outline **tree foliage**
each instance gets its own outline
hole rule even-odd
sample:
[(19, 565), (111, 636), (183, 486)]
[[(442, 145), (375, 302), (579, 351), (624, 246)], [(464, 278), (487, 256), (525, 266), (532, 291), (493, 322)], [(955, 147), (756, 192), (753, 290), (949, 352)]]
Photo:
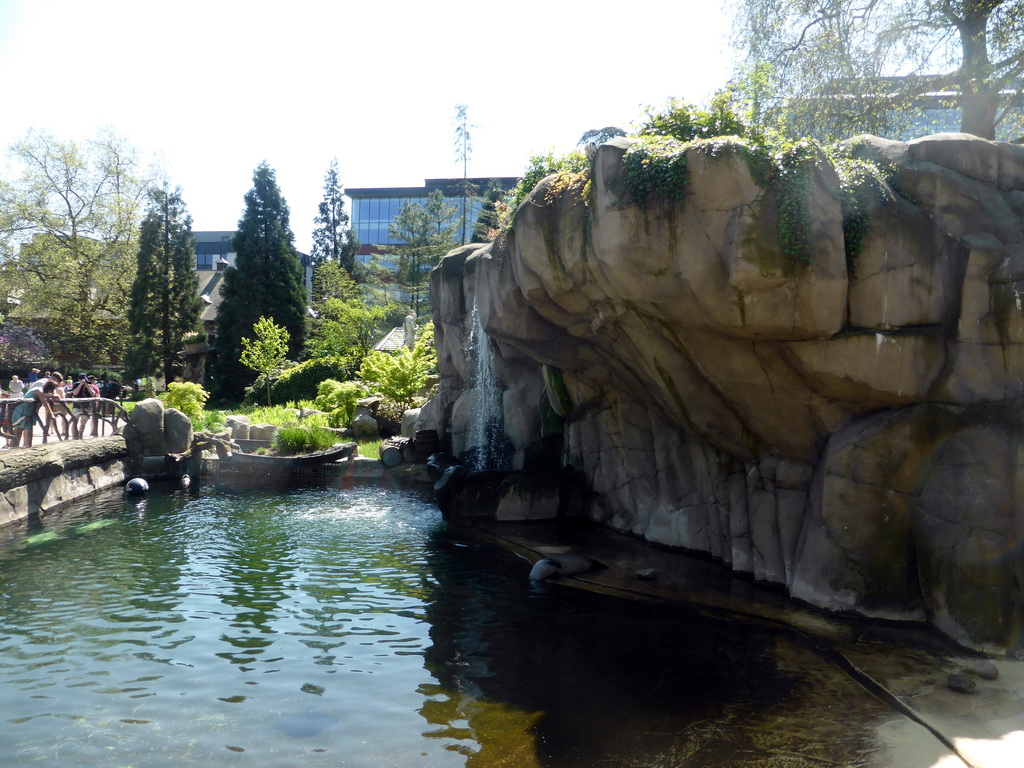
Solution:
[(311, 357), (354, 355), (360, 358), (368, 352), (379, 335), (387, 318), (392, 314), (387, 304), (376, 304), (367, 302), (359, 285), (336, 263), (329, 262), (316, 267), (313, 278), (314, 294), (313, 308), (315, 317), (311, 320), (309, 337), (306, 344), (306, 354)]
[[(1019, 94), (1024, 65), (1024, 4), (1018, 0), (832, 0), (811, 3), (805, 0), (737, 0), (736, 37), (747, 57), (743, 73), (737, 81), (737, 92), (747, 104), (752, 124), (762, 130), (771, 129), (831, 140), (866, 131), (885, 135), (901, 128), (924, 94), (945, 91), (959, 92), (962, 109), (961, 131), (992, 139), (998, 126), (1012, 116), (999, 93), (1011, 90)], [(1003, 135), (1016, 135), (1020, 128), (1003, 127)]]
[(267, 405), (271, 406), (271, 393), (269, 379), (270, 374), (281, 367), (287, 357), (289, 333), (286, 329), (278, 325), (270, 318), (260, 317), (253, 327), (254, 338), (242, 337), (241, 341), (242, 349), (239, 361), (247, 367), (263, 375), (267, 380)]
[(435, 189), (429, 195), (425, 203), (404, 203), (390, 225), (389, 232), (390, 238), (404, 244), (397, 249), (398, 263), (397, 271), (399, 284), (411, 297), (410, 304), (418, 315), (423, 313), (429, 272), (456, 243), (457, 207), (448, 203), (440, 190)]
[(457, 228), (460, 244), (466, 244), (469, 230), (468, 218), (471, 204), (477, 193), (476, 185), (472, 184), (468, 178), (468, 162), (472, 152), (472, 142), (471, 129), (477, 127), (469, 123), (467, 105), (458, 103), (455, 107), (456, 113), (455, 119), (454, 146), (455, 154), (462, 167), (462, 179), (459, 185), (459, 216)]
[(325, 177), (323, 200), (319, 205), (315, 223), (311, 256), (315, 267), (328, 262), (333, 262), (339, 265), (354, 279), (357, 275), (357, 263), (356, 258), (359, 248), (359, 244), (349, 224), (350, 218), (345, 209), (344, 192), (339, 176), (337, 158), (331, 162)]
[(415, 395), (425, 384), (428, 376), (437, 364), (432, 323), (428, 323), (421, 332), (413, 349), (403, 347), (400, 351), (393, 353), (375, 351), (366, 356), (359, 371), (359, 378), (374, 391), (404, 406), (409, 405)]
[(141, 228), (135, 278), (131, 289), (128, 315), (130, 334), (126, 363), (129, 374), (132, 378), (147, 377), (160, 371), (166, 383), (172, 381), (179, 351), (185, 334), (196, 330), (201, 312), (201, 303), (198, 296), (198, 275), (194, 269), (195, 239), (192, 233), (191, 218), (186, 209), (179, 190), (169, 191), (165, 188), (151, 190), (149, 208)]
[(62, 140), (46, 132), (31, 131), (10, 149), (18, 175), (8, 183), (0, 185), (0, 292), (16, 302), (10, 318), (39, 331), (55, 356), (61, 361), (104, 362), (120, 360), (128, 334), (127, 309), (134, 276), (139, 221), (151, 178), (143, 171), (136, 151), (123, 139), (107, 129), (85, 144)]
[(8, 321), (0, 324), (0, 366), (11, 368), (31, 363), (40, 363), (50, 358), (50, 351), (38, 334), (33, 330)]
[(482, 200), (482, 205), (475, 224), (472, 237), (472, 242), (486, 242), (493, 239), (501, 225), (501, 213), (505, 198), (505, 192), (499, 179), (491, 179)]
[(237, 256), (235, 265), (225, 269), (222, 281), (222, 301), (218, 310), (217, 358), (214, 370), (214, 383), (220, 397), (241, 399), (246, 382), (253, 379), (240, 362), (242, 350), (241, 337), (246, 330), (253, 327), (262, 316), (272, 319), (287, 331), (289, 339), (288, 355), (296, 359), (305, 341), (306, 296), (301, 262), (294, 245), (294, 236), (289, 224), (289, 209), (277, 185), (275, 173), (265, 162), (254, 172), (253, 187), (245, 196), (245, 209), (233, 242)]

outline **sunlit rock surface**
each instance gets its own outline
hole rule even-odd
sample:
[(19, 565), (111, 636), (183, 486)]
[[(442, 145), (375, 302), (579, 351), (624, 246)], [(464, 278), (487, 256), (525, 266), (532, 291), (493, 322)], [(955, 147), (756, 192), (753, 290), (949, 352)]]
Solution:
[(847, 256), (834, 172), (824, 161), (812, 178), (812, 263), (789, 265), (778, 243), (775, 192), (759, 188), (739, 157), (690, 154), (691, 188), (684, 203), (635, 206), (624, 191), (622, 158), (629, 141), (620, 139), (597, 150), (590, 197), (544, 180), (517, 211), (512, 235), (487, 245), (453, 250), (432, 274), (432, 290), (441, 375), (440, 393), (420, 414), (420, 426), (450, 434), (455, 452), (466, 449), (472, 361), (465, 342), (474, 303), (491, 344), (503, 396), (505, 431), (521, 469), (539, 440), (556, 432), (563, 436), (563, 462), (583, 475), (591, 493), (581, 511), (590, 518), (656, 543), (710, 553), (736, 571), (786, 587), (793, 596), (818, 606), (876, 617), (929, 621), (962, 644), (993, 651), (1023, 652), (1024, 448), (1021, 411), (1024, 388), (1024, 148), (951, 133), (902, 144), (866, 136), (851, 141), (854, 154), (896, 166), (896, 188), (871, 208), (869, 238), (856, 256)]

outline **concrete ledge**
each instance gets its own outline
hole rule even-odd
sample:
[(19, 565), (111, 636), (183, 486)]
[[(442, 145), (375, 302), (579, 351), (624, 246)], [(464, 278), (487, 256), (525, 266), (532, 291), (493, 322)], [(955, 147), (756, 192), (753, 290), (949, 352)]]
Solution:
[(32, 515), (47, 512), (102, 489), (123, 483), (127, 473), (127, 450), (123, 436), (108, 437), (65, 442), (23, 449), (11, 449), (0, 452), (0, 526), (25, 519)]

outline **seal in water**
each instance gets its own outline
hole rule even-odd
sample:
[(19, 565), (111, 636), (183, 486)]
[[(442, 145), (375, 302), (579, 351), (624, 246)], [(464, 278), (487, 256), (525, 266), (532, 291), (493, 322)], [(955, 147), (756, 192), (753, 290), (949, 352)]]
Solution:
[(575, 554), (558, 554), (543, 558), (535, 563), (530, 573), (530, 579), (536, 581), (542, 581), (555, 576), (569, 576), (596, 569), (601, 566), (598, 562), (584, 556)]

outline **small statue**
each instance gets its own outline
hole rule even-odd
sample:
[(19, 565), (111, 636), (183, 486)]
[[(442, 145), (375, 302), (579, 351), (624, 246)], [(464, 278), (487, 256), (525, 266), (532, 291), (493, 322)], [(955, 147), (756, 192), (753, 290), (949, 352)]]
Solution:
[(417, 326), (416, 321), (417, 317), (414, 310), (410, 310), (409, 314), (406, 315), (404, 322), (404, 345), (410, 349), (414, 348), (416, 340), (416, 334)]

